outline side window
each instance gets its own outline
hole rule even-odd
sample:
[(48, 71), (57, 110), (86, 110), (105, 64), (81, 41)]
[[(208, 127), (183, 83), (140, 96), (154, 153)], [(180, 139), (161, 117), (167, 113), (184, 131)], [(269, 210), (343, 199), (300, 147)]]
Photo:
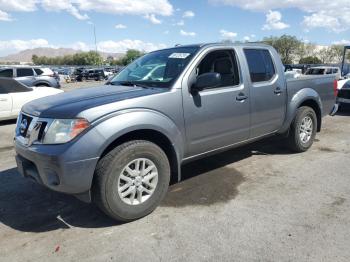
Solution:
[(3, 69), (5, 70), (0, 70), (0, 77), (13, 77), (13, 69)]
[(21, 77), (32, 76), (34, 75), (32, 68), (17, 68), (17, 77)]
[(275, 68), (270, 54), (268, 50), (260, 49), (245, 49), (244, 51), (247, 60), (250, 73), (251, 81), (254, 82), (259, 82), (268, 81), (272, 79), (275, 74)]
[(42, 75), (44, 73), (41, 69), (37, 68), (34, 68), (34, 72), (35, 71), (37, 75)]
[(200, 63), (196, 69), (197, 76), (202, 74), (211, 72), (220, 73), (221, 77), (221, 83), (220, 87), (234, 86), (240, 83), (238, 66), (235, 54), (232, 50), (219, 50), (208, 53), (205, 57)]
[(332, 69), (327, 69), (326, 72), (326, 74), (332, 74)]

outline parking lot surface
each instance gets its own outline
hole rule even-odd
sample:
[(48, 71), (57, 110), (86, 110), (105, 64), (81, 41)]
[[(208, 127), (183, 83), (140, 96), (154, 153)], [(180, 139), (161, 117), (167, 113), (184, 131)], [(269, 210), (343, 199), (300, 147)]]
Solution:
[(93, 205), (84, 204), (73, 197), (50, 191), (20, 176), (16, 171), (12, 138), (15, 125), (13, 121), (1, 122), (0, 127), (0, 261), (185, 261), (350, 261), (350, 112), (342, 112), (334, 117), (325, 117), (323, 128), (310, 151), (300, 154), (293, 154), (284, 147), (280, 139), (270, 139), (194, 162), (183, 167), (184, 181), (171, 186), (165, 200), (151, 215), (132, 223), (118, 224), (108, 218)]
[(102, 81), (88, 80), (90, 81), (78, 82), (73, 82), (67, 83), (63, 81), (61, 81), (61, 89), (65, 91), (70, 91), (75, 89), (86, 88), (98, 86), (102, 85), (107, 81)]

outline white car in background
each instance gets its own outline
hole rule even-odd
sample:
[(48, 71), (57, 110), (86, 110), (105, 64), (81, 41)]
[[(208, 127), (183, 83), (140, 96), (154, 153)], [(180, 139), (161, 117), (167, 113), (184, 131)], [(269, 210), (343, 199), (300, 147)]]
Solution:
[(0, 77), (0, 120), (16, 119), (21, 109), (24, 104), (35, 99), (56, 94), (63, 92), (62, 90), (50, 87), (38, 86), (40, 87), (28, 87), (11, 78), (4, 78)]
[(315, 67), (311, 67), (306, 70), (305, 75), (335, 75), (335, 79), (338, 80), (341, 78), (341, 70), (339, 67), (325, 66), (319, 66)]
[(285, 74), (286, 79), (293, 79), (300, 78), (302, 75), (303, 77), (302, 70), (300, 69), (294, 69), (290, 71), (286, 71)]

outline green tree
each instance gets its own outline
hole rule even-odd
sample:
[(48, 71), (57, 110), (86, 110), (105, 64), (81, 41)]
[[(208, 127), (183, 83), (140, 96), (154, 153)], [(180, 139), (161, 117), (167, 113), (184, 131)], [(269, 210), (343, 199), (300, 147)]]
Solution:
[[(33, 55), (32, 58), (33, 63), (37, 65), (84, 65), (82, 66), (89, 65), (103, 65), (103, 60), (102, 56), (98, 53), (94, 51), (90, 51), (88, 52), (80, 52), (73, 55), (68, 55), (56, 57), (50, 57)], [(145, 53), (137, 50), (131, 49), (120, 59), (114, 59), (111, 57), (105, 61), (111, 65), (126, 65), (130, 63)]]
[(342, 45), (333, 45), (330, 47), (332, 51), (333, 57), (335, 63), (341, 63), (343, 58), (344, 46)]
[(321, 64), (322, 62), (318, 57), (314, 56), (310, 56), (302, 58), (299, 60), (299, 64)]
[(144, 56), (144, 52), (142, 52), (138, 50), (133, 49), (129, 49), (124, 57), (122, 57), (120, 62), (121, 62), (122, 65), (127, 65), (136, 59), (142, 56), (143, 54)]
[(123, 64), (122, 59), (113, 59), (110, 63), (111, 66), (119, 65), (122, 66)]
[(34, 64), (38, 64), (38, 59), (39, 57), (37, 55), (33, 54), (32, 57), (32, 61)]
[(264, 38), (262, 42), (263, 42), (270, 45), (274, 47), (280, 55), (283, 63), (286, 64), (291, 64), (296, 57), (297, 51), (302, 43), (300, 40), (299, 40), (294, 36), (287, 35), (283, 35), (280, 37), (272, 37), (274, 36)]
[(316, 49), (316, 45), (311, 43), (307, 43), (301, 42), (301, 43), (298, 49), (296, 50), (295, 55), (297, 60), (299, 60), (306, 57), (312, 56), (316, 56), (317, 54)]

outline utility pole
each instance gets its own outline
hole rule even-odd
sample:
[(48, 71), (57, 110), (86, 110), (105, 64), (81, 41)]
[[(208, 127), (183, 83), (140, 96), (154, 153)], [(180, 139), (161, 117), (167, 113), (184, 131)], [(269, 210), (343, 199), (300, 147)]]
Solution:
[[(94, 26), (93, 27), (94, 40), (95, 46), (95, 51), (97, 55), (98, 53), (97, 43), (96, 30), (95, 23), (91, 23), (93, 22), (90, 23)], [(97, 64), (100, 65), (100, 63)]]
[(93, 24), (94, 39), (95, 43), (95, 48), (96, 54), (98, 52), (97, 47), (96, 33), (95, 24)]

